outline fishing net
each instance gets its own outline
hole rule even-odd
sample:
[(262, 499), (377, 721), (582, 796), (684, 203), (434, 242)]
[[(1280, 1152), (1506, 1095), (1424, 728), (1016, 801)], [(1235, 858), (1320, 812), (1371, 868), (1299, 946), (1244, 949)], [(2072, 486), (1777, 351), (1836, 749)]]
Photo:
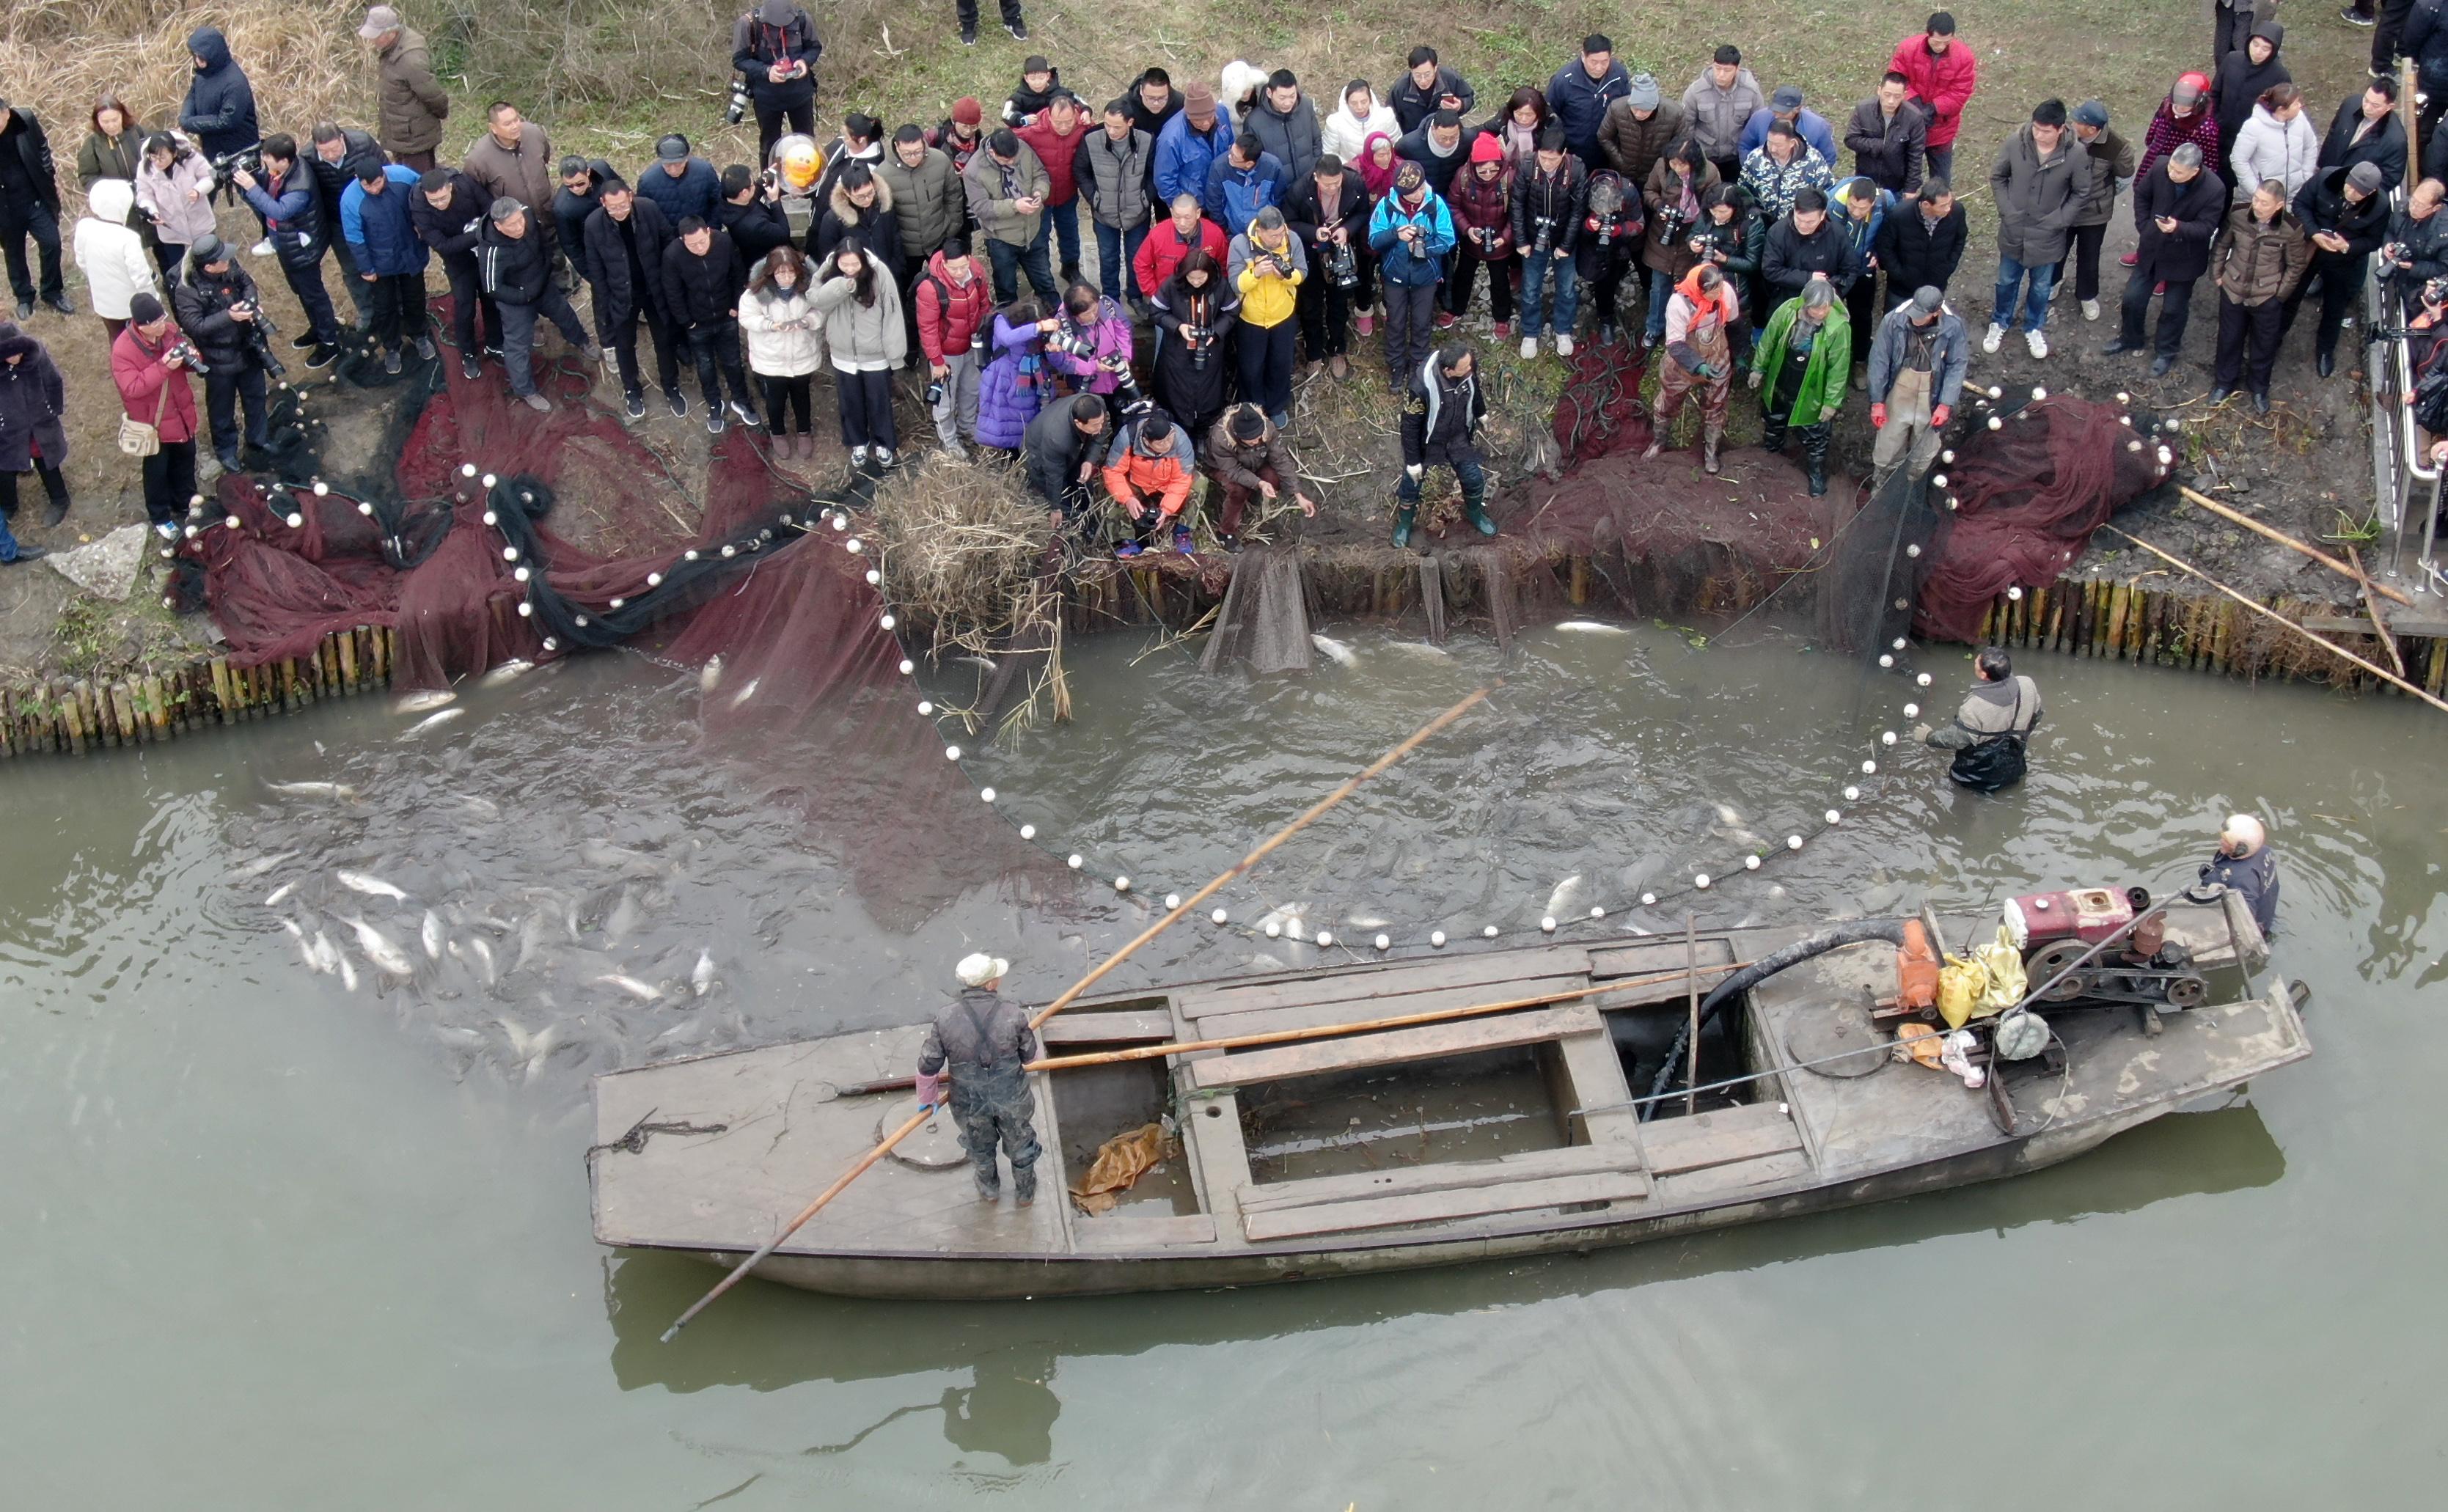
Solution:
[(1201, 669), (1211, 672), (1238, 662), (1260, 674), (1307, 670), (1313, 664), (1307, 592), (1297, 555), (1288, 548), (1253, 549), (1245, 551), (1228, 586), (1201, 660)]

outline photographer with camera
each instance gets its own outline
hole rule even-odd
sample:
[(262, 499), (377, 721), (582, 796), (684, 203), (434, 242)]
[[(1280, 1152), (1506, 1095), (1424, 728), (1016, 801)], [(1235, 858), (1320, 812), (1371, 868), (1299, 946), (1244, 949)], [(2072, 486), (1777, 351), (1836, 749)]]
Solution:
[(385, 373), (396, 375), (403, 371), (403, 349), (411, 342), (421, 359), (431, 360), (435, 351), (427, 331), (424, 275), (430, 253), (413, 229), (412, 201), (420, 175), (404, 165), (365, 162), (357, 167), (357, 182), (343, 195), (341, 226), (370, 294), (374, 317), (370, 335), (382, 350)]
[[(1653, 348), (1665, 338), (1666, 308), (1673, 290), (1703, 258), (1693, 236), (1705, 215), (1706, 197), (1721, 183), (1715, 169), (1694, 139), (1685, 138), (1673, 144), (1653, 165), (1641, 197), (1649, 214), (1640, 257), (1648, 271), (1645, 342)], [(1612, 316), (1612, 303), (1601, 305), (1602, 321)]]
[(123, 406), (121, 447), (141, 456), (143, 505), (154, 530), (165, 540), (177, 540), (180, 521), (196, 490), (198, 414), (190, 376), (197, 354), (157, 297), (141, 292), (130, 299), (130, 322), (113, 342), (109, 369)]
[[(224, 471), (240, 472), (269, 442), (266, 375), (277, 365), (263, 335), (257, 285), (237, 260), (235, 250), (214, 234), (205, 233), (190, 245), (186, 274), (172, 297), (178, 325), (197, 350), (205, 368), (207, 415), (215, 452)], [(242, 452), (238, 409), (242, 402), (245, 413)]]
[(1530, 169), (1516, 175), (1510, 207), (1515, 243), (1521, 249), (1521, 356), (1535, 359), (1540, 339), (1550, 328), (1550, 280), (1552, 276), (1552, 327), (1557, 355), (1572, 356), (1578, 303), (1575, 253), (1584, 217), (1588, 171), (1580, 160), (1566, 151), (1562, 134), (1552, 126), (1540, 135)]
[(1056, 330), (1045, 341), (1049, 368), (1061, 378), (1064, 392), (1091, 392), (1109, 396), (1132, 381), (1130, 367), (1134, 353), (1132, 325), (1118, 301), (1105, 298), (1084, 282), (1074, 282), (1066, 293)]
[(264, 222), (278, 264), (309, 324), (295, 344), (310, 351), (306, 365), (310, 371), (328, 367), (337, 358), (340, 335), (333, 303), (319, 271), (330, 229), (323, 220), (314, 174), (300, 166), (296, 140), (284, 132), (266, 138), (261, 148), (263, 178), (240, 168), (232, 181)]
[(1312, 369), (1322, 362), (1338, 381), (1349, 375), (1350, 316), (1361, 290), (1369, 203), (1364, 179), (1331, 152), (1321, 155), (1311, 173), (1296, 184), (1287, 209), (1287, 220), (1307, 256), (1311, 274), (1299, 287), (1296, 312), (1307, 357)]
[(1590, 176), (1584, 194), (1575, 258), (1576, 282), (1587, 291), (1596, 312), (1597, 343), (1604, 348), (1616, 340), (1620, 285), (1643, 250), (1643, 218), (1638, 195), (1614, 171), (1601, 170)]
[(1392, 191), (1379, 201), (1370, 218), (1369, 244), (1378, 260), (1387, 306), (1386, 352), (1390, 388), (1400, 393), (1429, 352), (1439, 285), (1444, 278), (1444, 258), (1453, 250), (1456, 239), (1449, 211), (1444, 200), (1430, 192), (1425, 173), (1417, 163), (1406, 161), (1397, 169)]
[(1132, 526), (1133, 537), (1117, 545), (1116, 556), (1125, 558), (1139, 556), (1144, 547), (1164, 548), (1168, 531), (1173, 551), (1186, 555), (1193, 551), (1193, 531), (1182, 515), (1195, 481), (1195, 452), (1189, 434), (1161, 410), (1155, 410), (1123, 426), (1109, 451), (1101, 478)]
[(155, 227), (166, 282), (174, 287), (184, 272), (187, 249), (201, 237), (214, 233), (215, 214), (211, 199), (215, 181), (210, 163), (182, 137), (163, 132), (147, 139), (143, 145), (143, 159), (136, 178), (136, 203)]
[(1509, 339), (1513, 308), (1513, 293), (1509, 272), (1514, 251), (1510, 208), (1510, 186), (1501, 139), (1483, 133), (1473, 138), (1466, 166), (1447, 186), (1444, 197), (1454, 225), (1458, 253), (1444, 290), (1444, 300), (1435, 319), (1439, 330), (1449, 328), (1468, 310), (1481, 267), (1488, 269), (1490, 313), (1496, 339)]
[(2440, 214), (2443, 203), (2448, 203), (2448, 184), (2428, 176), (2415, 186), (2403, 208), (2393, 217), (2388, 239), (2381, 252), (2381, 275), (2393, 286), (2400, 308), (2410, 311), (2417, 306), (2423, 286), (2434, 278), (2448, 276), (2448, 217)]
[(976, 441), (985, 350), (992, 309), (986, 280), (971, 255), (966, 236), (955, 235), (928, 259), (925, 270), (913, 282), (915, 327), (929, 376), (928, 397), (940, 445), (947, 453), (964, 454), (964, 443)]
[(1310, 274), (1305, 251), (1291, 233), (1281, 210), (1272, 205), (1258, 212), (1246, 232), (1232, 240), (1227, 276), (1240, 297), (1238, 350), (1242, 395), (1261, 408), (1279, 428), (1288, 425), (1292, 391), (1297, 289)]
[(793, 0), (762, 0), (735, 23), (731, 67), (745, 79), (758, 131), (757, 163), (769, 162), (774, 145), (786, 131), (813, 134), (816, 86), (813, 69), (824, 49), (807, 11)]
[(1239, 317), (1240, 300), (1225, 277), (1221, 261), (1202, 246), (1184, 256), (1171, 278), (1162, 285), (1155, 301), (1156, 348), (1152, 367), (1153, 396), (1158, 406), (1180, 420), (1193, 434), (1204, 433), (1225, 408), (1229, 367), (1222, 354)]

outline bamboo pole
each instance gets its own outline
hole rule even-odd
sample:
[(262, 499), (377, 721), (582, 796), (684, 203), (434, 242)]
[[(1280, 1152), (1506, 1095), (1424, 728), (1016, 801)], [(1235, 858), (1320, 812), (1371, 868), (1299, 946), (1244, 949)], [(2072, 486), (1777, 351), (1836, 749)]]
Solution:
[[(1354, 775), (1104, 961), (1028, 1021), (1033, 1030), (1080, 997), (1094, 983), (1203, 901), (1350, 794), (1364, 782), (1388, 768), (1486, 698), (1497, 684), (1481, 687), (1426, 724), (1368, 767)], [(749, 1255), (687, 1310), (660, 1336), (667, 1343), (691, 1320), (744, 1277), (825, 1206), (932, 1115), (932, 1104), (922, 1106), (909, 1120), (872, 1147), (758, 1250)]]
[(2405, 606), (2413, 607), (2412, 601), (2400, 591), (2370, 583), (2342, 561), (2298, 539), (2252, 518), (2186, 486), (2178, 485), (2178, 490), (2188, 501), (2324, 565), (2343, 576), (2360, 581), (2368, 591), (2380, 593)]
[(2378, 590), (2361, 563), (2359, 551), (2351, 542), (2345, 545), (2348, 562), (2366, 595), (2363, 605), (2383, 649), (2400, 677), (2405, 677), (2407, 668), (2394, 636), (2385, 623), (2372, 596)]
[(2258, 603), (2165, 550), (2113, 526), (2105, 527), (2201, 581), (2254, 613), (2273, 621), (2334, 655), (2360, 667), (2415, 696), (2442, 712), (2448, 714), (2448, 703), (2380, 666), (2319, 636)]

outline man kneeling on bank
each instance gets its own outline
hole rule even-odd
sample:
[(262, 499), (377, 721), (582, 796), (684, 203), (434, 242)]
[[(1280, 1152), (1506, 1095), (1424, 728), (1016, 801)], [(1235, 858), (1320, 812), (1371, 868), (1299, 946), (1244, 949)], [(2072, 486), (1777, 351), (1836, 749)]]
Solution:
[(1042, 1152), (1033, 1126), (1034, 1101), (1023, 1066), (1038, 1054), (1038, 1041), (1023, 1006), (1003, 1000), (997, 989), (1009, 963), (979, 952), (964, 958), (955, 968), (962, 989), (957, 1000), (939, 1015), (922, 1045), (917, 1065), (916, 1095), (922, 1107), (944, 1101), (945, 1072), (949, 1071), (949, 1106), (970, 1158), (980, 1200), (997, 1202), (1001, 1186), (997, 1159), (999, 1146), (1010, 1161), (1017, 1205), (1027, 1208), (1036, 1196), (1037, 1176), (1034, 1167)]

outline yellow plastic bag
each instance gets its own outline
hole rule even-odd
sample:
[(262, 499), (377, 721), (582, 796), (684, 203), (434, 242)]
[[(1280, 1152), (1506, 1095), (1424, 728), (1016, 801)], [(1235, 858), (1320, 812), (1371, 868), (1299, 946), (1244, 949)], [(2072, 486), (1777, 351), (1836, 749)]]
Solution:
[(1165, 1159), (1179, 1158), (1180, 1142), (1160, 1123), (1150, 1123), (1114, 1138), (1100, 1148), (1086, 1176), (1070, 1193), (1082, 1213), (1099, 1215), (1118, 1205), (1120, 1193), (1128, 1190), (1151, 1168)]
[(2006, 928), (2001, 924), (1994, 942), (1974, 947), (1969, 958), (1947, 954), (1940, 973), (1938, 1007), (1949, 1029), (1958, 1029), (1973, 1018), (1994, 1016), (2020, 1001), (2027, 987), (2027, 978), (2019, 951), (2015, 947)]
[(1938, 1005), (1941, 1018), (1949, 1029), (1959, 1029), (1979, 1010), (1989, 985), (1989, 974), (1977, 950), (1972, 960), (1947, 953), (1939, 975)]
[(1979, 999), (1979, 1013), (1984, 1016), (1999, 1013), (2019, 1002), (2027, 989), (2027, 978), (2020, 952), (2017, 949), (2006, 928), (2001, 925), (1994, 941), (1976, 949), (1975, 954), (1986, 970), (1987, 985)]

